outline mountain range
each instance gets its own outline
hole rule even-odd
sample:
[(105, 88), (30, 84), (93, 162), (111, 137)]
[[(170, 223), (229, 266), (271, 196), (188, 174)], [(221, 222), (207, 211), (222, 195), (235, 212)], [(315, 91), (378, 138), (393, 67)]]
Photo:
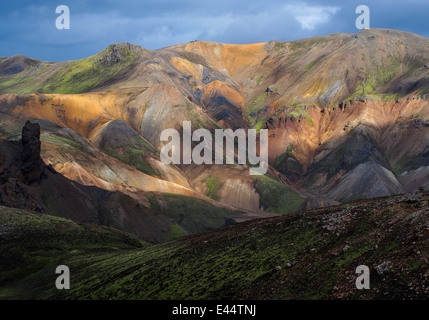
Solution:
[[(196, 41), (150, 51), (134, 44), (117, 43), (90, 57), (76, 61), (48, 62), (17, 55), (0, 59), (0, 205), (64, 218), (79, 223), (94, 223), (130, 233), (149, 243), (161, 243), (187, 235), (204, 233), (231, 225), (240, 234), (240, 226), (244, 221), (345, 204), (351, 201), (420, 192), (429, 186), (429, 39), (412, 33), (385, 29), (366, 29), (356, 34), (335, 34), (287, 42), (275, 41), (244, 45), (222, 44), (214, 42)], [(249, 176), (248, 164), (201, 165), (165, 164), (160, 160), (160, 151), (164, 144), (160, 139), (162, 130), (172, 128), (182, 132), (183, 121), (191, 121), (193, 129), (269, 129), (269, 167), (266, 175)]]

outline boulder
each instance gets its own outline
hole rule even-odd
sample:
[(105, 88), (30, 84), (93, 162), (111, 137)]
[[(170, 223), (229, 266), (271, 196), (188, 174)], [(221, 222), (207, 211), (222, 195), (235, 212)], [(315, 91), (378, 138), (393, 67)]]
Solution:
[(388, 261), (386, 261), (379, 265), (375, 268), (378, 273), (379, 274), (381, 275), (386, 271), (392, 268), (393, 264), (392, 262)]

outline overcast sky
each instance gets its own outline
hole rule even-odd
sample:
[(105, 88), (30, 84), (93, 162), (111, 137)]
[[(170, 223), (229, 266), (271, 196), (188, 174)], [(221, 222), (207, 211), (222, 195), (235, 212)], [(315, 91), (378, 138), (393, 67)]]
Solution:
[[(429, 0), (366, 0), (329, 0), (325, 1), (313, 0), (300, 1), (278, 0), (197, 0), (75, 0), (71, 1), (61, 0), (1, 0), (0, 17), (0, 57), (21, 54), (42, 60), (57, 61), (85, 58), (102, 50), (112, 43), (121, 42), (130, 42), (148, 49), (158, 49), (163, 47), (195, 40), (206, 40), (237, 44), (263, 42), (271, 40), (289, 41), (314, 36), (341, 32), (350, 33), (357, 33), (355, 22), (358, 16), (355, 12), (357, 6), (363, 4), (368, 5), (371, 13), (371, 28), (389, 28), (417, 33), (429, 38)], [(70, 30), (57, 30), (55, 23), (58, 16), (55, 12), (57, 5), (67, 5), (70, 9)]]

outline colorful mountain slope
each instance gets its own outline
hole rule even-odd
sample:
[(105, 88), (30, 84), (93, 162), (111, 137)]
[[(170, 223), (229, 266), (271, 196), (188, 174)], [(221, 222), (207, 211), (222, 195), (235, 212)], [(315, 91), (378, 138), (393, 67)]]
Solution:
[[(336, 34), (288, 42), (272, 42), (246, 45), (234, 45), (197, 41), (152, 51), (124, 43), (112, 45), (98, 54), (82, 60), (54, 63), (38, 61), (20, 56), (2, 59), (0, 63), (0, 89), (1, 133), (4, 138), (12, 140), (28, 118), (53, 124), (73, 131), (73, 139), (64, 140), (64, 134), (42, 132), (42, 152), (44, 160), (68, 177), (84, 184), (124, 192), (138, 199), (142, 191), (180, 194), (210, 200), (218, 206), (230, 206), (257, 213), (262, 210), (283, 213), (359, 198), (368, 198), (406, 191), (411, 192), (428, 185), (429, 163), (429, 116), (428, 112), (429, 40), (418, 35), (394, 30), (370, 29), (354, 34)], [(206, 128), (212, 132), (217, 128), (269, 128), (269, 173), (266, 177), (272, 186), (282, 184), (287, 196), (280, 200), (275, 192), (264, 192), (260, 182), (249, 177), (245, 166), (201, 166), (201, 170), (190, 166), (166, 166), (159, 161), (160, 133), (167, 128), (181, 129), (183, 121), (191, 121), (193, 129)], [(371, 176), (361, 175), (368, 167), (376, 174)]]

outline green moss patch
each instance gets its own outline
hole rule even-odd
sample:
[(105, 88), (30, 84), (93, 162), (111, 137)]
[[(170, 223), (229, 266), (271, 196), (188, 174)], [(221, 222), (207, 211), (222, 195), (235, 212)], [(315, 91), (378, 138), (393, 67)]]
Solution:
[(284, 214), (295, 212), (300, 210), (305, 201), (305, 200), (298, 195), (295, 191), (280, 182), (273, 179), (267, 176), (255, 176), (255, 182), (254, 186), (256, 190), (260, 196), (260, 206), (264, 207), (266, 211), (275, 213)]

